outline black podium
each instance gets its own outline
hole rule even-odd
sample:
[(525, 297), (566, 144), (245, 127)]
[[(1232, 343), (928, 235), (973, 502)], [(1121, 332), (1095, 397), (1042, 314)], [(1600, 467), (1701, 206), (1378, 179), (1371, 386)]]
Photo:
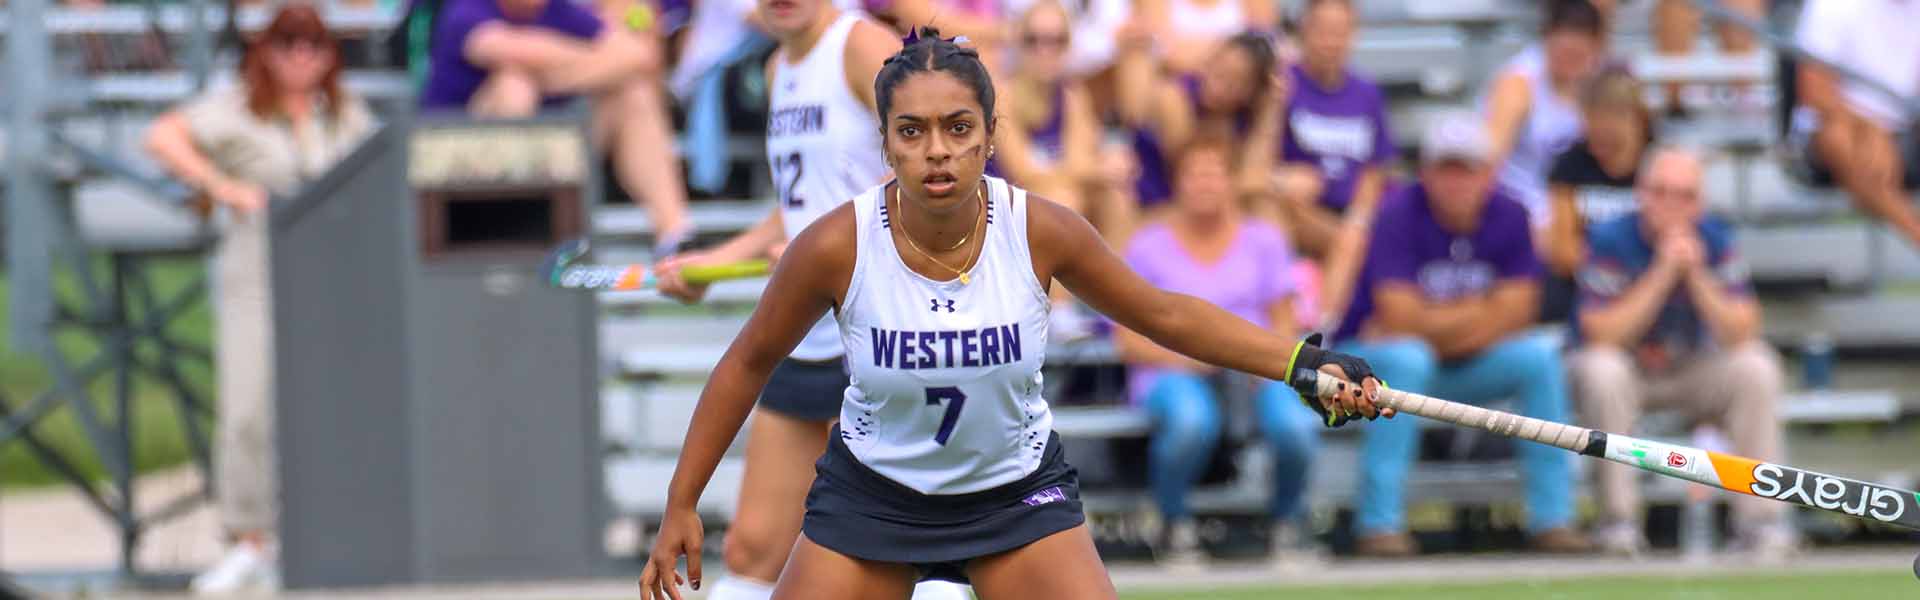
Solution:
[(599, 198), (597, 162), (590, 159), (583, 118), (570, 116), (521, 121), (415, 120), (388, 125), (301, 196), (274, 209), (272, 239), (283, 582), (290, 588), (465, 581), (563, 578), (603, 574), (608, 561), (600, 544), (607, 515), (598, 442), (596, 303), (593, 295), (548, 288), (537, 277), (537, 265), (547, 248), (585, 231), (587, 209)]

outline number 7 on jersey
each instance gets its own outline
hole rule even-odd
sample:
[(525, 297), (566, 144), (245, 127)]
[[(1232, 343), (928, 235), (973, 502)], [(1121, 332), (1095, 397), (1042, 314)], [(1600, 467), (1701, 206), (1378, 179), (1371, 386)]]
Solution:
[(949, 439), (952, 432), (955, 427), (966, 398), (965, 394), (958, 387), (945, 386), (927, 388), (925, 392), (928, 405), (939, 405), (942, 400), (949, 400), (940, 425), (934, 438), (937, 443), (944, 446)]

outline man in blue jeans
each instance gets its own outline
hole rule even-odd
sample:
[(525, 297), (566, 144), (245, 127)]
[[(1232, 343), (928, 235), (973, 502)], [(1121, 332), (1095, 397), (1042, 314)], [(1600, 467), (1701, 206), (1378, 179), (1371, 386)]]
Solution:
[[(1565, 423), (1571, 411), (1558, 350), (1549, 339), (1529, 333), (1539, 301), (1542, 268), (1532, 246), (1526, 208), (1492, 186), (1491, 144), (1482, 124), (1468, 115), (1452, 115), (1439, 120), (1424, 136), (1419, 181), (1385, 200), (1376, 219), (1365, 266), (1354, 298), (1335, 337), (1342, 351), (1364, 358), (1388, 386), (1466, 403), (1516, 399), (1523, 415)], [(1365, 430), (1355, 550), (1365, 556), (1406, 556), (1419, 552), (1405, 525), (1403, 487), (1416, 453), (1419, 419), (1407, 416), (1369, 423)], [(1517, 450), (1526, 483), (1529, 534), (1536, 549), (1558, 552), (1587, 551), (1590, 544), (1570, 526), (1574, 517), (1570, 455), (1553, 447), (1523, 443)]]

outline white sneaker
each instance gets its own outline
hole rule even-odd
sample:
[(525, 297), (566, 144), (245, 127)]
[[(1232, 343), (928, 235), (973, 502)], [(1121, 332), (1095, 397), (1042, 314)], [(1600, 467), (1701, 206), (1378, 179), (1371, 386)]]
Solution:
[(1283, 572), (1306, 572), (1327, 563), (1327, 555), (1298, 524), (1291, 522), (1278, 522), (1273, 525), (1270, 532), (1269, 564), (1275, 570)]
[(1168, 523), (1162, 547), (1155, 552), (1157, 562), (1165, 569), (1178, 572), (1191, 572), (1204, 570), (1209, 559), (1202, 546), (1197, 524), (1191, 519), (1181, 519)]
[(193, 579), (189, 587), (194, 594), (204, 596), (233, 594), (242, 591), (277, 591), (279, 584), (277, 568), (269, 551), (253, 544), (241, 543), (232, 546), (226, 555), (213, 566)]
[(1649, 546), (1639, 527), (1630, 523), (1609, 523), (1596, 528), (1593, 536), (1596, 545), (1603, 554), (1638, 558), (1646, 552)]

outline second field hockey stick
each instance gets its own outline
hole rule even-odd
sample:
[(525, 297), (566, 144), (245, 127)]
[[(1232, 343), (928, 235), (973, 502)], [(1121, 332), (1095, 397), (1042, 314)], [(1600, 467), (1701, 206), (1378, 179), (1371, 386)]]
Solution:
[[(657, 274), (650, 265), (637, 263), (621, 264), (597, 264), (580, 262), (590, 251), (590, 243), (582, 239), (566, 243), (553, 250), (542, 263), (542, 276), (551, 286), (568, 289), (599, 290), (650, 290), (658, 284)], [(749, 260), (715, 265), (689, 265), (680, 268), (681, 277), (690, 283), (703, 284), (732, 279), (739, 279), (763, 276), (770, 272), (770, 263), (766, 260)]]
[[(1750, 495), (1894, 525), (1911, 530), (1920, 530), (1920, 493), (1692, 447), (1663, 443), (1557, 423), (1382, 387), (1375, 406), (1509, 437), (1545, 444), (1660, 474)], [(1288, 383), (1304, 395), (1315, 398), (1329, 398), (1341, 391), (1342, 380), (1315, 370), (1296, 369)]]

